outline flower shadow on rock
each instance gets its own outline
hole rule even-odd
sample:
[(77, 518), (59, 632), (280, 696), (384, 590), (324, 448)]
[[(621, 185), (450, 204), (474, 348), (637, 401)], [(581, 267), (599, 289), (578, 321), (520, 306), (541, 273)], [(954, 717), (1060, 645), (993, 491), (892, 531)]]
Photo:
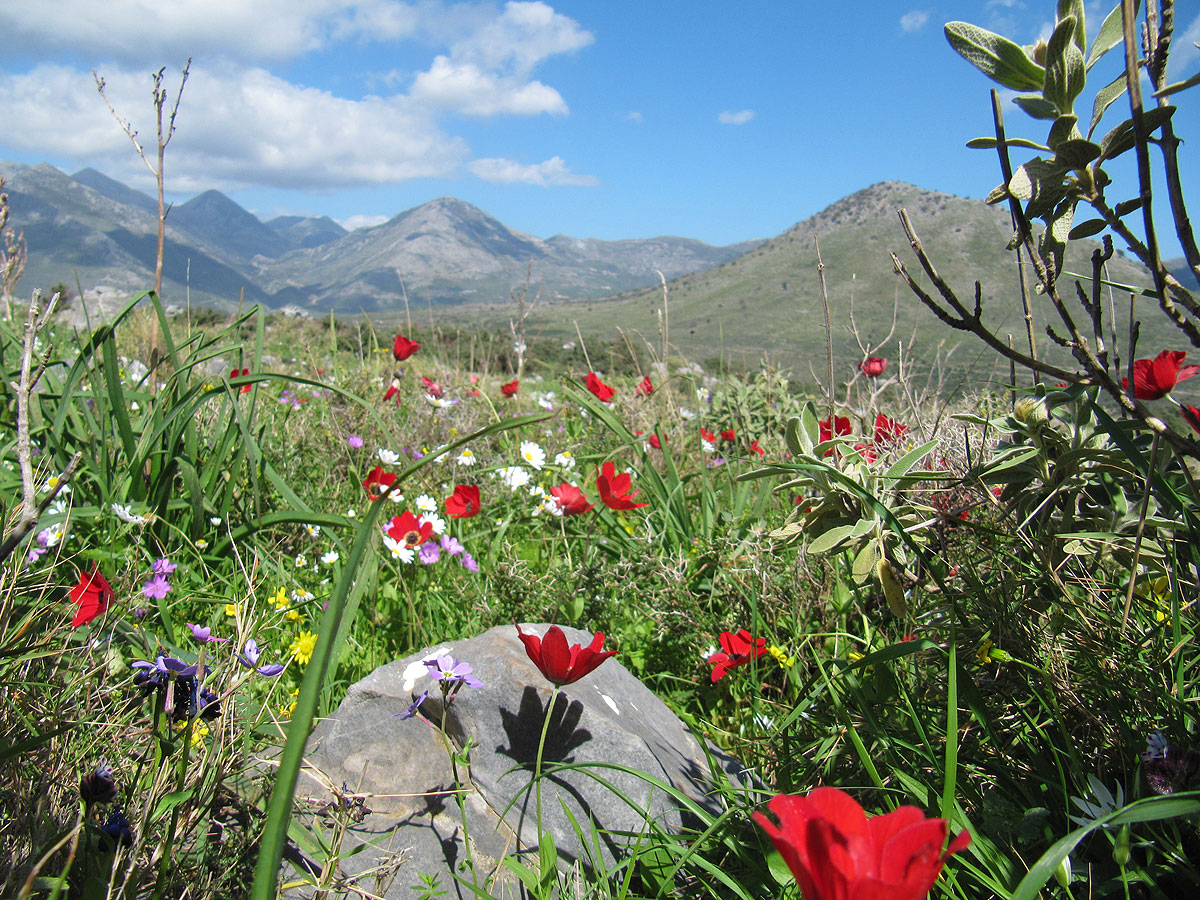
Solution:
[[(515, 714), (501, 706), (500, 713), (503, 727), (508, 737), (508, 746), (498, 746), (495, 751), (511, 758), (522, 767), (530, 771), (535, 768), (539, 737), (545, 713), (541, 697), (537, 689), (527, 685), (522, 693), (520, 709)], [(543, 763), (569, 763), (574, 761), (573, 751), (592, 739), (591, 732), (578, 727), (585, 707), (579, 700), (569, 701), (564, 694), (558, 693), (551, 715), (543, 755)]]

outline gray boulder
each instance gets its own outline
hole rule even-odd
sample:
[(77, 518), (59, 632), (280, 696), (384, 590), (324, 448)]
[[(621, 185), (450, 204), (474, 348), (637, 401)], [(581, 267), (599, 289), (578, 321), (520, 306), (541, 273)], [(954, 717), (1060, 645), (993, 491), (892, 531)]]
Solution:
[[(364, 802), (353, 817), (341, 847), (340, 876), (374, 895), (390, 898), (421, 897), (422, 875), (435, 876), (449, 897), (473, 897), (452, 766), (438, 727), (442, 714), (440, 684), (428, 676), (422, 661), (445, 653), (470, 664), (482, 688), (462, 687), (446, 709), (446, 731), (459, 749), (469, 742), (469, 767), (458, 766), (467, 813), (466, 831), (480, 886), (496, 898), (520, 897), (520, 882), (502, 863), (509, 856), (537, 869), (538, 826), (533, 773), (546, 707), (552, 688), (527, 656), (513, 626), (501, 626), (469, 640), (446, 643), (384, 666), (350, 688), (335, 714), (317, 724), (306, 746), (306, 765), (297, 792), (299, 810), (327, 807), (343, 783)], [(553, 836), (561, 868), (591, 873), (621, 858), (628, 838), (648, 831), (647, 819), (674, 833), (698, 823), (671, 790), (715, 814), (723, 807), (715, 781), (744, 782), (744, 773), (735, 760), (699, 743), (676, 716), (619, 662), (619, 655), (559, 692), (549, 725), (543, 762), (542, 825)], [(430, 693), (414, 719), (400, 717), (426, 689)], [(589, 644), (591, 634), (564, 627), (569, 643)], [(521, 626), (540, 635), (548, 626)], [(580, 767), (552, 771), (563, 764)]]

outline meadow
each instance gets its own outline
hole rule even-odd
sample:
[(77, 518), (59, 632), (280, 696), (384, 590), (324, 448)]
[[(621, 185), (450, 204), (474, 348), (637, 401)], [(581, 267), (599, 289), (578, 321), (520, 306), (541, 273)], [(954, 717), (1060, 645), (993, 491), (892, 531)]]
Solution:
[[(322, 798), (296, 792), (306, 737), (362, 677), (412, 652), (518, 622), (569, 625), (604, 635), (602, 649), (652, 689), (695, 733), (743, 762), (748, 778), (716, 783), (716, 813), (697, 807), (683, 831), (647, 817), (613, 861), (565, 868), (544, 833), (533, 856), (509, 863), (531, 897), (895, 898), (1194, 897), (1200, 889), (1195, 596), (1200, 570), (1199, 410), (1188, 403), (1198, 307), (1127, 222), (1143, 205), (1105, 201), (1102, 162), (1174, 140), (1167, 104), (1143, 111), (1093, 143), (1075, 127), (1086, 48), (1082, 3), (1062, 2), (1049, 43), (1027, 49), (960, 22), (946, 27), (952, 46), (1004, 88), (1040, 92), (1025, 105), (1052, 124), (1042, 161), (1011, 170), (1003, 121), (982, 145), (999, 153), (1015, 235), (1072, 365), (1002, 339), (937, 275), (936, 254), (903, 219), (921, 271), (893, 262), (919, 304), (1010, 366), (1010, 378), (949, 396), (889, 343), (863, 344), (861, 355), (805, 360), (805, 373), (683, 359), (666, 336), (592, 335), (540, 343), (527, 336), (534, 311), (517, 295), (510, 333), (282, 318), (255, 307), (228, 318), (201, 311), (170, 316), (155, 291), (136, 296), (111, 320), (72, 330), (47, 298), (9, 302), (0, 330), (0, 478), (4, 532), (0, 542), (0, 894), (6, 897), (374, 897), (388, 890), (342, 873), (343, 840), (373, 798), (342, 784)], [(1153, 276), (1155, 303), (1106, 283), (1100, 250), (1087, 291), (1060, 277), (1064, 245), (1108, 229)], [(427, 897), (488, 895), (467, 854), (463, 866), (416, 872), (399, 860), (391, 881)], [(549, 636), (528, 654), (555, 691), (608, 661), (586, 646), (568, 660)], [(469, 659), (431, 665), (446, 704), (473, 685)], [(1177, 341), (1153, 348), (1137, 344), (1137, 316), (1168, 318)], [(1123, 45), (1119, 6), (1086, 58)], [(457, 777), (467, 786), (473, 752), (450, 739), (439, 723)], [(1162, 96), (1190, 87), (1168, 85), (1152, 45), (1145, 66)], [(1177, 234), (1188, 248), (1187, 216), (1172, 211)]]

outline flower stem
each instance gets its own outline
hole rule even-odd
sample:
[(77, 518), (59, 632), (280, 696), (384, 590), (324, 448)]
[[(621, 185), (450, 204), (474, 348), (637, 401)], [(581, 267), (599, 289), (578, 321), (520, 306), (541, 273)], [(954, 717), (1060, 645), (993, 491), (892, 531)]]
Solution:
[(542, 768), (544, 747), (547, 735), (551, 715), (560, 689), (560, 685), (554, 685), (547, 705), (542, 729), (539, 740), (535, 770), (536, 798), (536, 809), (537, 825), (539, 832), (539, 838), (542, 825)]

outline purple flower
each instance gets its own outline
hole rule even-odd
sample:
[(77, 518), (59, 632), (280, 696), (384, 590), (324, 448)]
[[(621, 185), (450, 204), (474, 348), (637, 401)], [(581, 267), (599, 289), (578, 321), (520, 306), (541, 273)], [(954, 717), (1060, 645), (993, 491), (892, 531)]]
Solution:
[(142, 594), (149, 599), (163, 599), (171, 589), (170, 585), (166, 577), (160, 574), (155, 574), (151, 579), (146, 582), (142, 590)]
[(360, 436), (354, 435), (348, 435), (346, 438), (347, 443), (351, 448), (358, 449), (362, 448), (364, 444), (363, 440)]
[(249, 639), (244, 646), (242, 653), (238, 654), (237, 659), (244, 666), (248, 668), (255, 668), (258, 673), (267, 677), (275, 677), (284, 671), (284, 665), (277, 663), (268, 664), (263, 666), (257, 666), (263, 652), (254, 639)]
[(448, 654), (444, 654), (435, 660), (427, 661), (426, 665), (430, 671), (430, 676), (436, 680), (447, 683), (462, 682), (470, 687), (479, 688), (484, 684), (472, 675), (472, 667), (467, 663), (458, 661)]
[(171, 563), (169, 558), (161, 558), (155, 560), (152, 567), (152, 572), (157, 575), (169, 576), (177, 569), (177, 564)]
[(427, 565), (431, 565), (437, 562), (440, 558), (440, 551), (437, 543), (430, 541), (421, 546), (417, 554), (418, 561), (422, 564)]
[(428, 696), (428, 691), (426, 690), (410, 705), (405, 712), (401, 713), (393, 714), (393, 717), (399, 717), (403, 720), (412, 718), (416, 715), (419, 708), (424, 701)]
[(455, 538), (449, 535), (443, 535), (440, 540), (440, 544), (441, 550), (452, 556), (462, 553), (465, 549), (463, 545)]
[(31, 564), (37, 562), (42, 555), (46, 553), (46, 548), (34, 545), (30, 547), (27, 556), (27, 563)]
[(194, 676), (197, 670), (197, 665), (188, 665), (177, 659), (160, 655), (153, 662), (141, 660), (132, 663), (130, 668), (147, 670), (135, 674), (135, 683), (152, 686), (156, 686), (160, 683), (160, 679), (175, 676), (183, 678)]
[(193, 638), (200, 643), (223, 642), (228, 640), (228, 638), (221, 638), (213, 637), (209, 627), (202, 627), (198, 625), (189, 623), (185, 623), (187, 628), (191, 630)]
[(464, 550), (460, 558), (460, 562), (465, 569), (471, 572), (479, 572), (479, 565), (469, 553)]

